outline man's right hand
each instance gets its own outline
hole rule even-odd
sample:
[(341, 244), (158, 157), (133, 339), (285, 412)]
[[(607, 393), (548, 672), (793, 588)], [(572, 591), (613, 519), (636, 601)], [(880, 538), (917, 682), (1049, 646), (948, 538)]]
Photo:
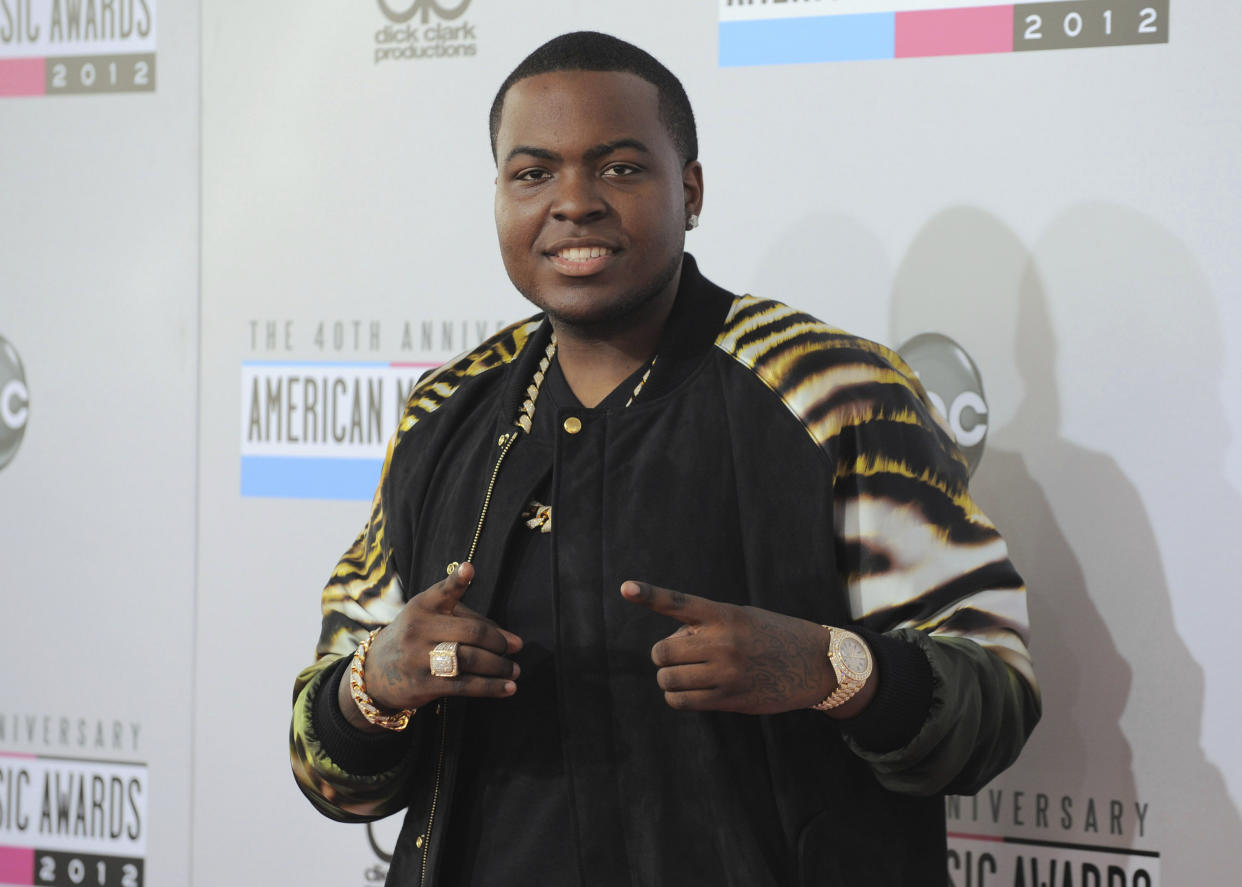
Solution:
[[(382, 709), (395, 710), (420, 708), (441, 697), (454, 696), (502, 698), (514, 695), (520, 668), (509, 657), (522, 648), (522, 640), (459, 602), (475, 576), (472, 564), (462, 563), (454, 573), (409, 600), (394, 621), (378, 633), (368, 651), (364, 668), (364, 682), (371, 699)], [(429, 653), (439, 642), (457, 641), (458, 676), (450, 678), (432, 676)], [(337, 702), (351, 724), (369, 731), (383, 730), (367, 722), (351, 697), (347, 675), (340, 683)]]

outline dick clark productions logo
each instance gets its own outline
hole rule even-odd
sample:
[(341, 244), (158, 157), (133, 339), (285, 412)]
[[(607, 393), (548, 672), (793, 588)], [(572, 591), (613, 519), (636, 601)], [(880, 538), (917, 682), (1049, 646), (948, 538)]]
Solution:
[(430, 14), (433, 10), (441, 19), (448, 20), (457, 18), (464, 14), (472, 0), (463, 0), (455, 6), (448, 8), (435, 0), (414, 0), (403, 10), (394, 10), (393, 6), (402, 6), (401, 0), (378, 0), (380, 9), (389, 20), (398, 24), (406, 22), (413, 18), (418, 12), (422, 12), (421, 22), (426, 25), (429, 21)]
[(29, 412), (29, 397), (24, 370), (18, 353), (8, 341), (0, 336), (0, 470), (12, 461), (23, 438)]

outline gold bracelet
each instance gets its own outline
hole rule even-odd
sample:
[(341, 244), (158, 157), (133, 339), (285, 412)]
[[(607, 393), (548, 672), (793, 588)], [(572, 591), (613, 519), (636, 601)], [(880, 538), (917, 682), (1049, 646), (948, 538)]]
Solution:
[(369, 723), (390, 730), (399, 732), (405, 729), (416, 709), (405, 709), (397, 711), (387, 711), (380, 709), (366, 691), (363, 673), (366, 656), (370, 645), (380, 630), (376, 628), (371, 631), (369, 635), (359, 646), (353, 657), (349, 671), (349, 685), (351, 696), (360, 711)]

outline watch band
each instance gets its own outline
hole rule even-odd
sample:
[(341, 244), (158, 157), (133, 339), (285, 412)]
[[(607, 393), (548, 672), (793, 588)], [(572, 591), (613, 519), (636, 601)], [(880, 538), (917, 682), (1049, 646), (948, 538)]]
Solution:
[(865, 685), (873, 670), (873, 659), (869, 649), (861, 637), (850, 631), (825, 625), (831, 634), (827, 655), (837, 680), (837, 686), (826, 698), (811, 708), (820, 711), (828, 711), (843, 705), (855, 696)]

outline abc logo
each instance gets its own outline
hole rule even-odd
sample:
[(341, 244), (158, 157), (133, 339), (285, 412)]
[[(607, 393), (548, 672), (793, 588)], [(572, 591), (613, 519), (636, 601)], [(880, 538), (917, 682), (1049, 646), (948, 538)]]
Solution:
[(988, 409), (978, 368), (965, 350), (951, 338), (938, 333), (924, 333), (913, 337), (897, 350), (919, 377), (935, 407), (947, 421), (967, 462), (972, 475), (982, 456), (988, 428), (987, 421)]
[[(422, 12), (422, 24), (428, 24), (430, 12), (434, 11), (441, 19), (450, 20), (461, 16), (469, 5), (470, 0), (463, 0), (455, 6), (447, 9), (435, 0), (381, 0), (377, 0), (381, 10), (388, 19), (396, 23), (403, 23), (410, 20), (420, 11)], [(404, 10), (393, 10), (392, 5), (399, 6), (409, 4)]]
[(23, 367), (20, 358), (12, 345), (0, 336), (0, 468), (6, 466), (13, 458), (23, 438), (29, 412), (29, 396)]

